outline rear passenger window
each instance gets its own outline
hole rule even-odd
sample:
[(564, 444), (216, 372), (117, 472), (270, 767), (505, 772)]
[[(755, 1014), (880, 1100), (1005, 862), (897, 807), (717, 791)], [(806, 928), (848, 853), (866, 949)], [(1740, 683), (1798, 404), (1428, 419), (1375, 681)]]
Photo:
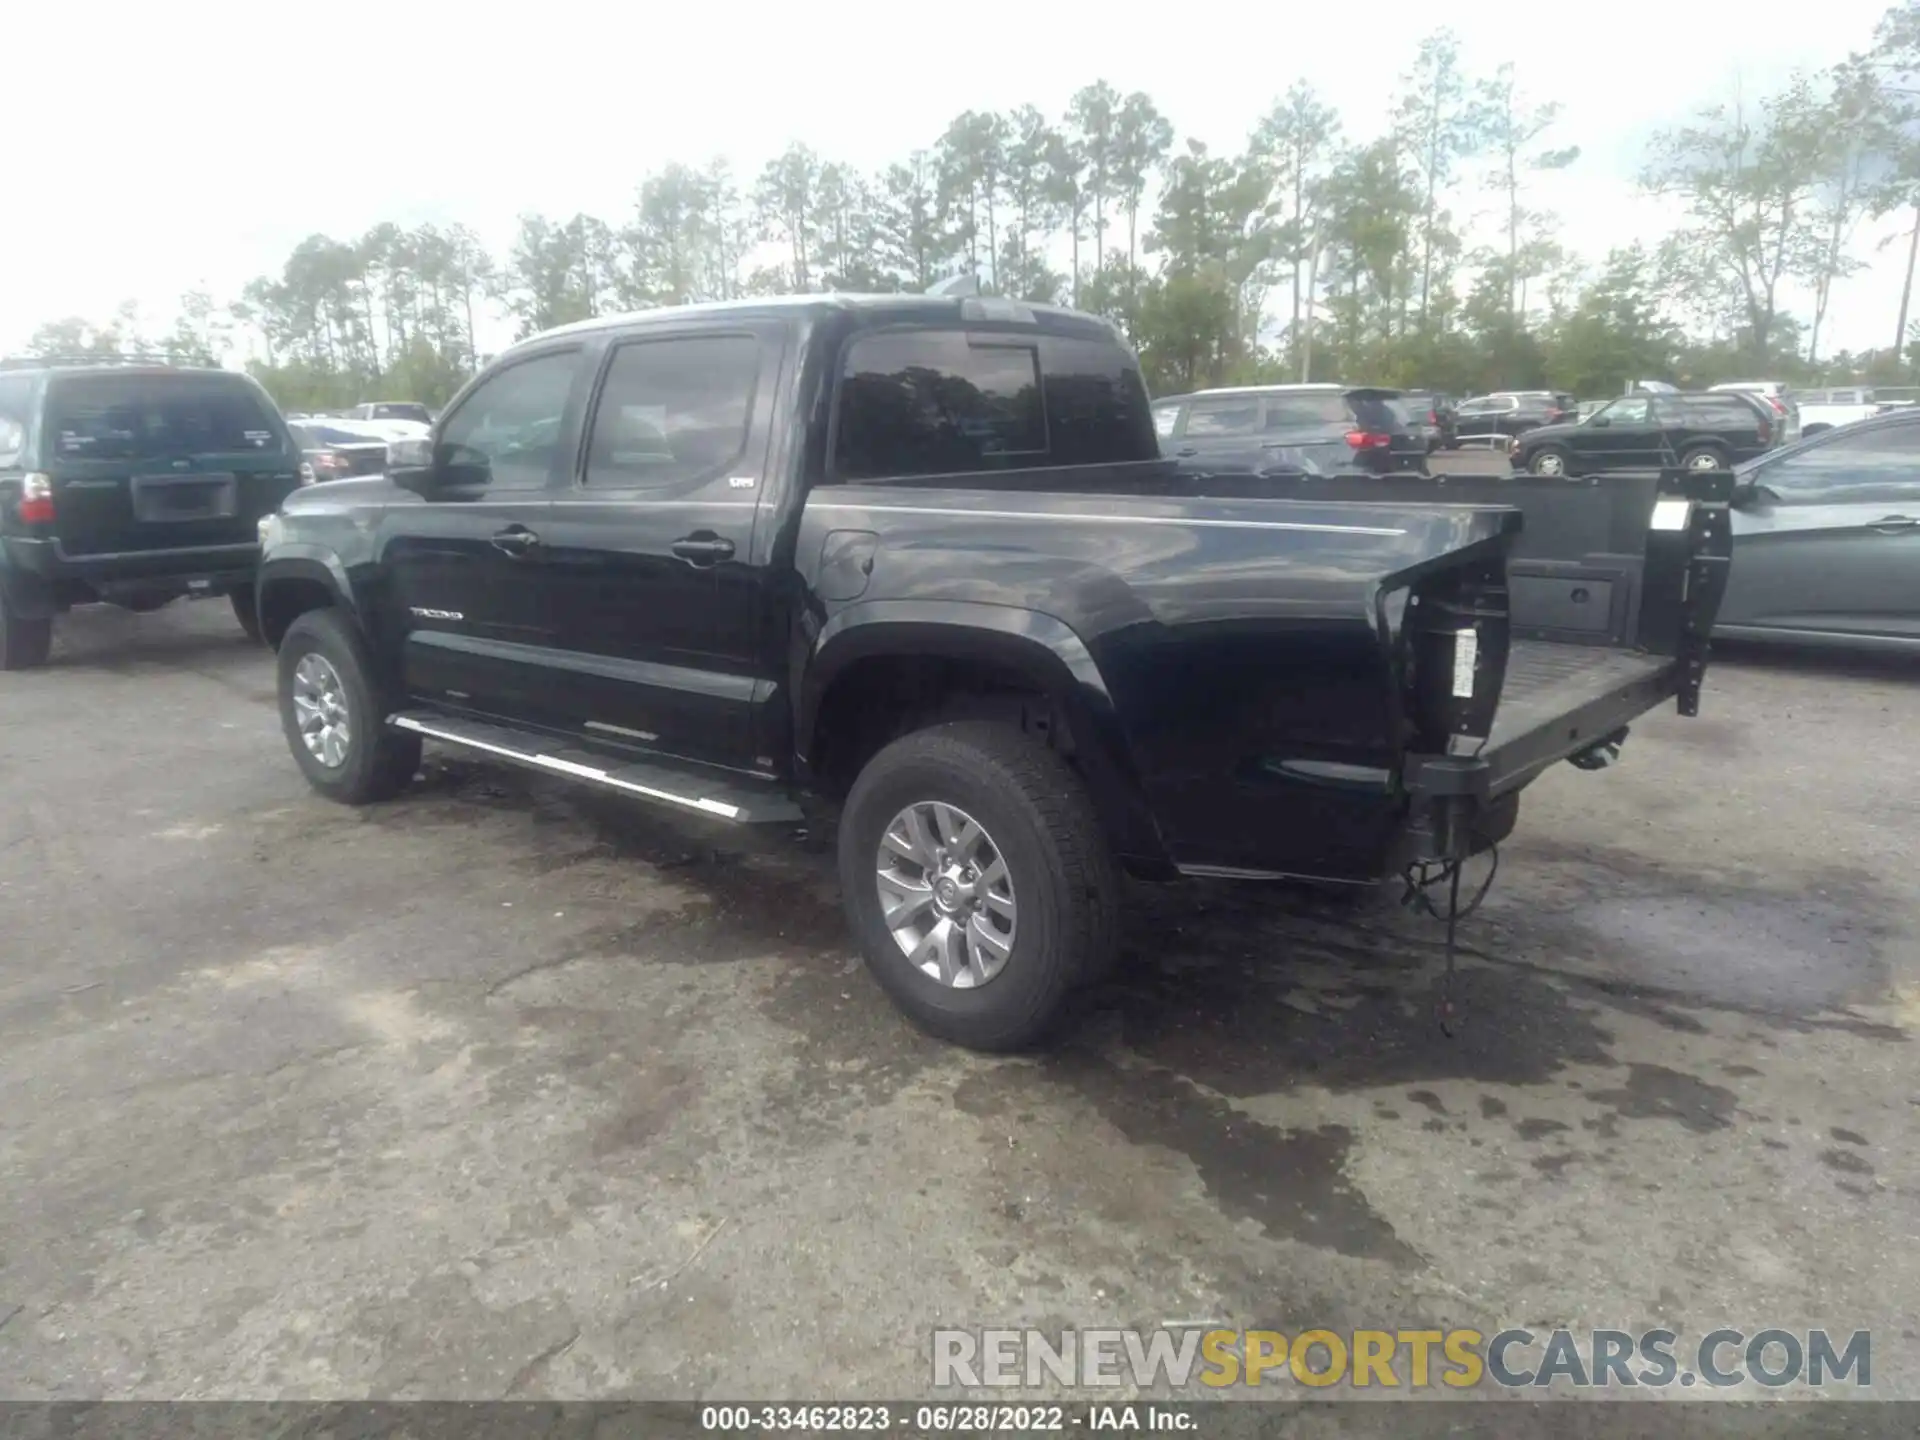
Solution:
[(1048, 426), (1042, 399), (1038, 351), (1033, 344), (971, 341), (960, 332), (893, 332), (862, 336), (849, 347), (840, 393), (836, 443), (836, 474), (847, 481), (1027, 467), (1048, 464)]
[(749, 335), (702, 335), (624, 343), (615, 350), (595, 414), (587, 461), (586, 485), (601, 488), (661, 488), (705, 482), (730, 469), (745, 451), (759, 371), (760, 341)]
[(1272, 394), (1265, 397), (1265, 429), (1270, 430), (1283, 430), (1305, 425), (1344, 424), (1349, 420), (1346, 399), (1337, 392)]
[(1258, 431), (1261, 409), (1259, 396), (1246, 396), (1192, 401), (1185, 433), (1186, 438), (1200, 438), (1250, 436)]

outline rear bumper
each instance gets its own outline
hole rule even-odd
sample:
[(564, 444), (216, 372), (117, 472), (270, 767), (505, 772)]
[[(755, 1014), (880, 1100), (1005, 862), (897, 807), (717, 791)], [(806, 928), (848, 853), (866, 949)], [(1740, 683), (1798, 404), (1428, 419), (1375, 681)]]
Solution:
[(260, 549), (256, 542), (210, 546), (76, 554), (66, 552), (57, 539), (4, 538), (7, 566), (19, 573), (48, 581), (75, 580), (87, 583), (103, 583), (147, 579), (189, 579), (216, 576), (249, 576), (258, 565)]

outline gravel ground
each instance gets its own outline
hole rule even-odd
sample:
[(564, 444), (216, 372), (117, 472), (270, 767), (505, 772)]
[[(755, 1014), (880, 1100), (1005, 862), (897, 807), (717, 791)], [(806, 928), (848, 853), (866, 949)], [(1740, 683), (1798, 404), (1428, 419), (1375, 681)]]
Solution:
[(1920, 669), (1745, 653), (1717, 661), (1701, 719), (1648, 718), (1607, 773), (1557, 768), (1530, 792), (1486, 907), (1465, 925), (1461, 1032), (1436, 1030), (1437, 927), (1394, 908), (1235, 888), (1156, 891), (1129, 912), (1124, 965), (1056, 1054), (990, 1060), (922, 1039), (891, 1011), (847, 947), (828, 858), (805, 845), (705, 829), (431, 751), (422, 784), (400, 802), (355, 813), (310, 795), (277, 733), (269, 657), (242, 642), (223, 604), (153, 614), (75, 613), (47, 671), (0, 680), (0, 1391), (13, 1398), (871, 1396), (925, 1392), (932, 1325), (1138, 1325), (1185, 1317), (1280, 1329), (1475, 1325), (1872, 1328), (1876, 1392), (1920, 1398), (1920, 1187), (1914, 826)]

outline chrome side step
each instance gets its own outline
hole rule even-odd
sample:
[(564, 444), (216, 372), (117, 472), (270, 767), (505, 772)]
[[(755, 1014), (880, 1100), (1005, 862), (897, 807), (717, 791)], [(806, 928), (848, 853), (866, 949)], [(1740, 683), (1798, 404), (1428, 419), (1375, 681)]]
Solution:
[(804, 815), (788, 795), (770, 787), (756, 787), (751, 781), (707, 773), (704, 768), (622, 762), (569, 747), (554, 737), (428, 712), (401, 712), (388, 717), (389, 726), (527, 767), (735, 823), (799, 823)]

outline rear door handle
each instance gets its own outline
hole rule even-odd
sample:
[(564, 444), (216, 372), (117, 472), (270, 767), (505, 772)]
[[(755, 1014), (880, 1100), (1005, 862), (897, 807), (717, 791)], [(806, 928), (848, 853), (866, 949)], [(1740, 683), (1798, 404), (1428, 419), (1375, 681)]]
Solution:
[(538, 548), (541, 542), (537, 534), (521, 526), (511, 526), (491, 536), (491, 543), (496, 549), (517, 558), (526, 556)]
[(1883, 518), (1869, 527), (1878, 532), (1887, 534), (1898, 533), (1920, 527), (1920, 518), (1896, 515)]
[(707, 533), (697, 533), (671, 543), (671, 549), (674, 554), (697, 565), (714, 563), (731, 557), (735, 551), (735, 546), (730, 540)]

